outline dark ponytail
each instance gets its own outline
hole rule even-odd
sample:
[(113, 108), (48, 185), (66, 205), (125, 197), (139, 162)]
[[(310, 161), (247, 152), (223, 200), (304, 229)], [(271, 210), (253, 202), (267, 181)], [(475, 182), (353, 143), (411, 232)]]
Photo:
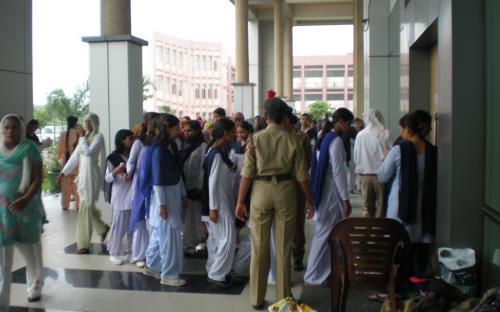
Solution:
[(234, 122), (227, 118), (222, 118), (215, 123), (212, 132), (212, 136), (208, 143), (208, 148), (210, 148), (217, 140), (222, 138), (224, 136), (225, 132), (228, 132), (232, 130), (235, 126)]
[[(69, 138), (70, 134), (70, 130), (76, 127), (77, 121), (78, 123), (78, 118), (75, 116), (68, 116), (67, 119), (67, 125), (65, 142), (66, 142), (65, 161), (66, 163), (69, 159), (70, 155), (68, 151)], [(75, 149), (78, 142), (78, 139), (77, 142), (74, 143), (73, 150)]]
[(415, 116), (417, 124), (419, 136), (423, 139), (424, 139), (428, 136), (432, 129), (432, 117), (427, 111), (421, 110), (417, 110), (412, 114)]
[(315, 148), (319, 151), (324, 137), (332, 130), (334, 125), (332, 115), (331, 117), (329, 113), (325, 113), (321, 119), (321, 122), (325, 124), (322, 125), (320, 137), (318, 139), (316, 143), (316, 147)]

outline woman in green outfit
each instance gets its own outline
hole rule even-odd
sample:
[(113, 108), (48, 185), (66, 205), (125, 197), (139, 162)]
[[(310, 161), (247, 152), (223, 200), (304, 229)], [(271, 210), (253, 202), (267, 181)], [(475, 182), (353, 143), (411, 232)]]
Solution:
[[(42, 161), (39, 151), (32, 141), (24, 139), (22, 122), (17, 115), (7, 115), (0, 120), (0, 311), (8, 311), (11, 281), (11, 272), (13, 260), (13, 249), (15, 245), (25, 260), (27, 269), (27, 283), (28, 301), (40, 301), (43, 282), (41, 277), (42, 265), (42, 260), (40, 238), (42, 232), (43, 216), (42, 202), (40, 195), (40, 188), (42, 177)], [(30, 178), (27, 189), (23, 189), (22, 184), (23, 173)]]

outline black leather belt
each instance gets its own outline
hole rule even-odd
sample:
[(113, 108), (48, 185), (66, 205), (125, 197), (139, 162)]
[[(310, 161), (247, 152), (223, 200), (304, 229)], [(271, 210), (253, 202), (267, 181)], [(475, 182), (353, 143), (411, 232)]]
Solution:
[(279, 175), (267, 176), (256, 176), (255, 175), (254, 180), (257, 180), (271, 182), (273, 181), (280, 182), (291, 180), (294, 180), (294, 178), (292, 175), (288, 174), (277, 174)]

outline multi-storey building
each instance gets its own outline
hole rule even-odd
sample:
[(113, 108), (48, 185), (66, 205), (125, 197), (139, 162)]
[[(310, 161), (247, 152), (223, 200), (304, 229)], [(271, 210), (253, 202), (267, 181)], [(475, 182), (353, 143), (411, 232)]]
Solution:
[(225, 108), (230, 114), (232, 110), (232, 83), (234, 75), (234, 70), (229, 57), (224, 57), (222, 43), (192, 41), (180, 39), (154, 32), (153, 39), (153, 48), (154, 52), (153, 61), (153, 109), (160, 110), (164, 106), (168, 106), (174, 115), (195, 117), (210, 118), (214, 109), (218, 107)]
[(293, 70), (293, 88), (295, 108), (297, 112), (305, 112), (310, 104), (317, 101), (322, 101), (327, 102), (332, 109), (342, 107), (353, 109), (353, 54), (345, 55), (317, 56), (295, 56)]

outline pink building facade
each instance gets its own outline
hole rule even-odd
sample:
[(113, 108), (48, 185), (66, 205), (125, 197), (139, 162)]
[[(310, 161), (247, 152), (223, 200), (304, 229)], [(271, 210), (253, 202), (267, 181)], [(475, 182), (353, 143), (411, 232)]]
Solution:
[(345, 55), (319, 56), (294, 56), (293, 72), (293, 89), (294, 97), (293, 99), (296, 112), (306, 112), (309, 105), (314, 102), (319, 101), (323, 101), (328, 103), (331, 109), (345, 107), (351, 110), (353, 109), (353, 54)]
[(234, 69), (229, 58), (224, 57), (221, 43), (192, 41), (180, 39), (154, 32), (153, 39), (153, 49), (154, 53), (153, 60), (153, 102), (154, 110), (161, 111), (163, 106), (168, 106), (176, 116), (189, 116), (193, 118), (201, 117), (206, 119), (211, 118), (213, 110), (218, 107), (224, 108), (228, 113), (232, 112), (232, 100), (233, 96), (231, 83), (234, 78)]

